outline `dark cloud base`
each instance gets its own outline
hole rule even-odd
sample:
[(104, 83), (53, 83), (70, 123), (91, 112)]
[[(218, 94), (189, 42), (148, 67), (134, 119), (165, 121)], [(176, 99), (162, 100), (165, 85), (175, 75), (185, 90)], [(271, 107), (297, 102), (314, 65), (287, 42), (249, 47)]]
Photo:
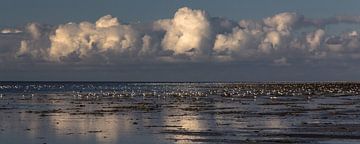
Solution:
[(327, 65), (317, 66), (295, 66), (284, 67), (272, 66), (264, 64), (240, 63), (221, 63), (217, 64), (201, 63), (197, 63), (195, 64), (179, 64), (175, 65), (171, 64), (147, 65), (137, 64), (139, 65), (126, 65), (122, 68), (118, 67), (91, 67), (82, 66), (78, 68), (66, 66), (40, 66), (42, 65), (25, 66), (21, 68), (13, 68), (0, 71), (0, 79), (3, 81), (65, 81), (126, 81), (149, 82), (157, 81), (158, 82), (184, 82), (189, 81), (206, 82), (210, 82), (214, 81), (219, 82), (235, 82), (258, 81), (360, 81), (360, 77), (356, 74), (360, 72), (359, 68), (350, 68), (346, 66), (331, 66)]
[(332, 33), (329, 26), (343, 24), (360, 25), (360, 16), (337, 16), (320, 19), (310, 19), (298, 14), (290, 12), (285, 12), (259, 20), (241, 20), (237, 21), (224, 18), (212, 17), (204, 11), (185, 7), (178, 9), (173, 18), (157, 20), (149, 23), (126, 23), (109, 15), (104, 16), (95, 22), (68, 23), (54, 26), (35, 23), (30, 23), (23, 27), (11, 28), (2, 28), (0, 35), (0, 80), (27, 80), (92, 81), (325, 81), (329, 80), (340, 81), (359, 81), (360, 37), (356, 29), (347, 29), (339, 33)]

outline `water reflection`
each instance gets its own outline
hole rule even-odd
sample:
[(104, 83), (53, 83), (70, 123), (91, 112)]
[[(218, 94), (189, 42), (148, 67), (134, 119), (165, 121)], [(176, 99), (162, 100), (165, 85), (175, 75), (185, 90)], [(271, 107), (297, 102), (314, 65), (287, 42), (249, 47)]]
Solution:
[(80, 139), (84, 140), (92, 137), (95, 135), (96, 142), (116, 142), (121, 136), (119, 132), (121, 126), (123, 131), (129, 131), (130, 127), (129, 123), (124, 123), (124, 120), (119, 119), (116, 115), (106, 115), (102, 117), (77, 116), (72, 116), (68, 114), (63, 114), (55, 116), (50, 116), (49, 121), (54, 128), (56, 135), (61, 137), (65, 137), (71, 135), (80, 135)]
[[(21, 94), (7, 95), (0, 99), (0, 143), (142, 143), (192, 143), (197, 142), (214, 143), (318, 143), (325, 139), (329, 142), (335, 137), (343, 139), (351, 139), (358, 138), (360, 126), (360, 114), (357, 110), (360, 100), (359, 96), (313, 96), (310, 100), (301, 95), (285, 95), (279, 96), (275, 99), (270, 95), (261, 95), (261, 90), (254, 89), (247, 91), (251, 96), (240, 95), (246, 91), (236, 88), (231, 89), (223, 86), (213, 88), (206, 84), (180, 85), (172, 84), (174, 88), (169, 88), (161, 93), (161, 88), (154, 88), (160, 96), (147, 93), (137, 84), (135, 89), (129, 86), (125, 88), (117, 87), (109, 93), (104, 91), (87, 93), (76, 92), (40, 94)], [(273, 93), (283, 93), (281, 88)], [(102, 93), (101, 97), (93, 97), (99, 93)], [(253, 94), (258, 93), (255, 102)]]

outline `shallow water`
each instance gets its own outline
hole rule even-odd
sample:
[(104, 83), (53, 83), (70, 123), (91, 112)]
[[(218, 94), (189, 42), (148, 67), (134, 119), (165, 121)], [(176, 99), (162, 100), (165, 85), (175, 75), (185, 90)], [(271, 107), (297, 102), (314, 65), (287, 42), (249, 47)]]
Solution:
[(360, 103), (359, 90), (360, 84), (354, 83), (227, 83), (125, 83), (39, 82), (0, 82), (0, 143), (7, 143), (360, 143)]

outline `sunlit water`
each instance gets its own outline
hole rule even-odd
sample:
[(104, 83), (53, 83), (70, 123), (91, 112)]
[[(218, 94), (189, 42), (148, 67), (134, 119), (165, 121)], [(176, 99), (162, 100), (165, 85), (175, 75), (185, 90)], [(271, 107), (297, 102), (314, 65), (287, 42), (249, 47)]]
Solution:
[(360, 84), (354, 83), (313, 83), (307, 84), (283, 83), (279, 84), (245, 83), (116, 83), (46, 82), (0, 82), (0, 143), (138, 143), (274, 143), (360, 143), (360, 101), (359, 92)]

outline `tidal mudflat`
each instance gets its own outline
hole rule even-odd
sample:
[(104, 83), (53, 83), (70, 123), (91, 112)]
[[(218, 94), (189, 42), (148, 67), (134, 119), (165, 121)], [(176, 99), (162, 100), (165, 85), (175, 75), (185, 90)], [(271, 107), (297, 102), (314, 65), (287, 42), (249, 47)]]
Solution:
[(256, 143), (360, 143), (360, 83), (347, 83), (343, 82), (331, 83), (118, 83), (86, 82), (0, 82), (0, 143), (101, 143)]

